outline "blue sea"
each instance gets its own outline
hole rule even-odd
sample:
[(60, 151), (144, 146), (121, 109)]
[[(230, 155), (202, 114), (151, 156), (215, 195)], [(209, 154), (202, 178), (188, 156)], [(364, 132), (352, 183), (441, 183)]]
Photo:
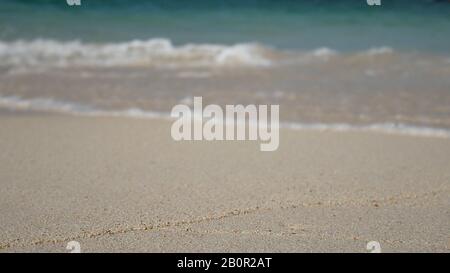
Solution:
[(399, 128), (406, 131), (443, 132), (450, 128), (450, 2), (426, 0), (381, 0), (381, 6), (371, 6), (364, 0), (297, 0), (193, 0), (189, 1), (151, 0), (80, 0), (81, 6), (70, 6), (63, 0), (2, 0), (0, 6), (0, 107), (16, 111), (26, 110), (92, 114), (96, 113), (133, 116), (160, 116), (169, 111), (175, 103), (189, 102), (193, 96), (202, 96), (205, 102), (223, 104), (231, 103), (250, 104), (276, 103), (280, 105), (281, 119), (294, 127), (335, 128)]
[(450, 1), (414, 0), (383, 0), (381, 6), (369, 6), (365, 0), (192, 0), (188, 1), (154, 0), (81, 0), (81, 6), (68, 6), (65, 0), (3, 0), (0, 9), (0, 39), (4, 41), (43, 39), (66, 40), (80, 40), (86, 42), (120, 42), (138, 39), (143, 40), (159, 37), (170, 39), (174, 44), (199, 43), (232, 44), (247, 42), (256, 42), (273, 47), (293, 49), (313, 49), (319, 47), (327, 47), (343, 51), (358, 50), (381, 46), (388, 46), (399, 49), (448, 52), (450, 47)]

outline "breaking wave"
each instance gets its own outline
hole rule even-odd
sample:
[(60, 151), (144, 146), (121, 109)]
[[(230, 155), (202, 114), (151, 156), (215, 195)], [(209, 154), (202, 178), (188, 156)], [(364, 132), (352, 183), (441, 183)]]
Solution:
[(72, 41), (64, 42), (40, 39), (31, 41), (0, 42), (0, 64), (16, 66), (69, 66), (73, 65), (88, 66), (203, 66), (237, 66), (241, 65), (256, 66), (267, 66), (271, 64), (269, 56), (271, 50), (255, 43), (245, 43), (228, 46), (224, 45), (202, 44), (188, 44), (180, 46), (174, 46), (169, 39), (158, 38), (144, 41), (138, 40), (119, 43), (83, 43), (79, 41)]
[[(181, 67), (215, 67), (238, 66), (265, 67), (279, 63), (289, 63), (289, 60), (296, 59), (301, 60), (315, 58), (322, 60), (330, 58), (339, 54), (336, 50), (325, 47), (321, 47), (307, 51), (282, 51), (266, 46), (255, 43), (240, 43), (233, 45), (209, 44), (188, 44), (177, 46), (167, 39), (163, 38), (157, 38), (146, 40), (135, 40), (126, 42), (110, 43), (86, 43), (79, 41), (61, 41), (45, 39), (40, 39), (28, 41), (22, 40), (6, 42), (0, 40), (0, 65), (16, 67), (59, 67), (82, 66), (107, 67), (120, 66), (147, 66), (176, 68)], [(379, 47), (356, 53), (360, 55), (370, 56), (393, 53), (392, 47)], [(293, 58), (292, 53), (299, 58)], [(283, 61), (283, 56), (288, 60)]]

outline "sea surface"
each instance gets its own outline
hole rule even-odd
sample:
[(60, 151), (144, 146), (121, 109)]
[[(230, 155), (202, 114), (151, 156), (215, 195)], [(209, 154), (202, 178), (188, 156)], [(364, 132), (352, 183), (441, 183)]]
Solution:
[(307, 128), (341, 130), (362, 129), (450, 137), (450, 2), (425, 0), (407, 1), (381, 0), (381, 6), (370, 6), (363, 0), (336, 1), (314, 0), (307, 1), (217, 0), (165, 1), (81, 0), (81, 6), (70, 6), (63, 0), (2, 0), (0, 6), (0, 109), (11, 111), (39, 111), (90, 116), (105, 115), (139, 118), (166, 117), (174, 105), (180, 103), (191, 104), (193, 96), (202, 96), (205, 104), (280, 104), (280, 119), (286, 127), (302, 129)]

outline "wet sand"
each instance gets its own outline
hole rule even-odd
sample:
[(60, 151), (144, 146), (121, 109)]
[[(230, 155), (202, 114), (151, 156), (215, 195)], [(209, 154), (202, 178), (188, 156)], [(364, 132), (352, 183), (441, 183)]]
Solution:
[(367, 241), (379, 241), (383, 252), (450, 252), (450, 139), (390, 135), (374, 133), (300, 131), (280, 130), (280, 148), (275, 152), (260, 152), (258, 142), (174, 142), (170, 136), (170, 121), (117, 118), (94, 118), (46, 115), (7, 115), (0, 116), (0, 252), (67, 252), (66, 245), (71, 239), (80, 242), (82, 252), (113, 252), (130, 251), (163, 252), (219, 251), (230, 252), (366, 252)]

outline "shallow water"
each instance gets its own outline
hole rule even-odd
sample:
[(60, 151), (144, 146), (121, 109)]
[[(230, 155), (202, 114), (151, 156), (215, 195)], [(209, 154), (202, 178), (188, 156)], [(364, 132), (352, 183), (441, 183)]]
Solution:
[(0, 107), (6, 109), (46, 111), (91, 115), (100, 114), (153, 117), (166, 115), (175, 104), (192, 102), (192, 96), (203, 96), (205, 104), (280, 104), (280, 119), (292, 127), (343, 128), (354, 126), (361, 128), (435, 128), (450, 129), (450, 4), (433, 1), (383, 1), (382, 7), (369, 7), (362, 1), (249, 1), (194, 1), (189, 5), (176, 1), (110, 1), (108, 5), (97, 1), (82, 1), (82, 7), (69, 7), (61, 1), (7, 1), (0, 8)]

